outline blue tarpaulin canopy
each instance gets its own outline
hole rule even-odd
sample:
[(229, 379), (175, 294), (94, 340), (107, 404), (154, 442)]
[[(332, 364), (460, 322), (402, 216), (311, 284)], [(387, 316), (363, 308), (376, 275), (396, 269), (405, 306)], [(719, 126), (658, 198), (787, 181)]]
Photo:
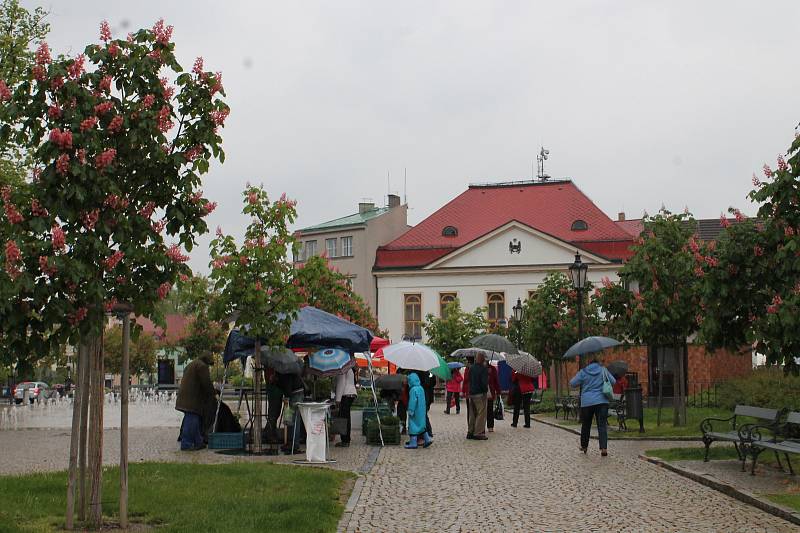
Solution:
[[(286, 346), (290, 348), (311, 348), (315, 347), (330, 348), (338, 348), (351, 353), (368, 351), (374, 335), (368, 330), (317, 308), (309, 306), (301, 309), (290, 327), (290, 336)], [(233, 329), (229, 335), (224, 352), (224, 363), (228, 362), (238, 358), (244, 358), (252, 354), (255, 344), (255, 340), (242, 334), (238, 329)]]

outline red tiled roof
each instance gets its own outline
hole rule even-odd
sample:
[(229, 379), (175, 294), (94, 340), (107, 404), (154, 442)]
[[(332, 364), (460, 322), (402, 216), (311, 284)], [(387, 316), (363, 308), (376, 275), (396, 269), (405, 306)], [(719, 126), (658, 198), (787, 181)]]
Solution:
[(156, 337), (160, 340), (165, 340), (169, 343), (173, 343), (179, 341), (185, 337), (187, 332), (186, 330), (190, 322), (190, 318), (179, 314), (170, 314), (165, 317), (166, 325), (166, 331), (152, 322), (152, 321), (144, 317), (136, 317), (136, 323), (142, 326), (143, 333), (150, 334)]
[[(604, 213), (571, 181), (535, 182), (481, 186), (472, 186), (397, 239), (377, 250), (375, 267), (379, 269), (423, 266), (513, 220), (570, 243), (594, 243), (601, 242), (616, 243), (598, 246), (609, 253), (595, 252), (612, 259), (623, 259), (627, 257), (627, 247), (632, 241), (631, 235), (617, 225)], [(570, 228), (576, 219), (587, 222), (588, 230), (575, 231)], [(457, 228), (458, 236), (444, 237), (441, 232), (447, 225)]]
[(643, 224), (642, 219), (630, 219), (632, 220), (616, 221), (615, 224), (629, 234), (634, 237), (638, 237), (643, 230)]

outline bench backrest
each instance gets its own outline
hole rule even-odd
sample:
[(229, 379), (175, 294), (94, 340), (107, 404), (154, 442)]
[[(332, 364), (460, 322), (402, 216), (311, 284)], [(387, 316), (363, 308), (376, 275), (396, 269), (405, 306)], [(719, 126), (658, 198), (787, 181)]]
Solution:
[(773, 421), (778, 417), (778, 410), (742, 405), (737, 405), (735, 409), (734, 414), (738, 416), (743, 416)]
[(786, 418), (787, 423), (796, 424), (800, 425), (800, 412), (790, 412), (787, 416), (787, 420)]

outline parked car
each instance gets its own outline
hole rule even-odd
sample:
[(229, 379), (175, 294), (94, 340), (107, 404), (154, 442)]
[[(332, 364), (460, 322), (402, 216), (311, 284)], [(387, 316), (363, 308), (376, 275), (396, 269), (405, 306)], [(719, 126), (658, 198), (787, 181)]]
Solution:
[(49, 388), (46, 382), (22, 382), (17, 384), (14, 393), (14, 397), (15, 403), (20, 404), (23, 402), (24, 396), (24, 391), (28, 389), (28, 397), (31, 404), (39, 398), (44, 399), (49, 398)]

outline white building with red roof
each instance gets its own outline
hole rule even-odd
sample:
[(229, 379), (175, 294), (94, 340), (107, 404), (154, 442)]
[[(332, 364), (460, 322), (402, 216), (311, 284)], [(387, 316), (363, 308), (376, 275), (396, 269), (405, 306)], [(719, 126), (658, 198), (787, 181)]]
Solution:
[(457, 297), (465, 310), (488, 306), (490, 321), (506, 318), (518, 299), (526, 299), (550, 271), (566, 272), (578, 252), (589, 267), (589, 280), (598, 284), (604, 276), (616, 281), (618, 269), (631, 254), (629, 249), (634, 237), (605, 214), (571, 180), (546, 180), (473, 185), (400, 237), (377, 249), (373, 271), (376, 278), (378, 301), (378, 317), (381, 327), (388, 330), (394, 342), (404, 335), (422, 336), (421, 324), (428, 313), (439, 317), (446, 304)]

